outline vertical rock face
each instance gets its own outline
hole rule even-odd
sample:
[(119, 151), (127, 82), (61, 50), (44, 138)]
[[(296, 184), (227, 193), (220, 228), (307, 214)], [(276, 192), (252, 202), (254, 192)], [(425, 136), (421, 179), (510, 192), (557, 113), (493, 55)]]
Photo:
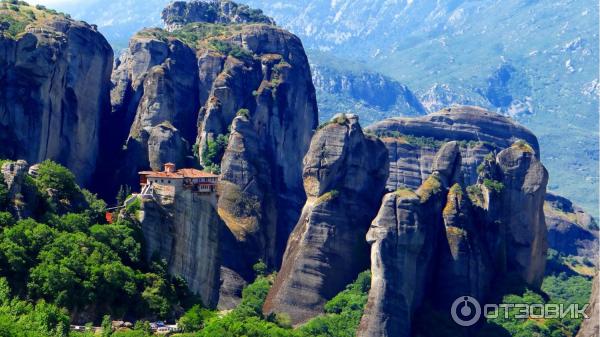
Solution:
[(219, 233), (222, 223), (216, 212), (214, 197), (200, 195), (188, 190), (180, 191), (174, 194), (172, 190), (155, 185), (154, 197), (144, 197), (142, 211), (140, 217), (145, 240), (146, 257), (150, 258), (157, 255), (167, 261), (169, 274), (178, 275), (186, 280), (191, 291), (199, 295), (204, 305), (211, 307), (216, 306), (218, 299), (219, 269)]
[[(246, 269), (259, 259), (263, 259), (268, 265), (275, 268), (279, 266), (287, 240), (297, 220), (306, 197), (302, 188), (302, 159), (307, 150), (318, 119), (315, 95), (307, 59), (300, 42), (295, 36), (271, 26), (251, 25), (243, 28), (239, 36), (229, 42), (247, 49), (257, 56), (243, 61), (228, 56), (222, 71), (217, 77), (205, 107), (201, 110), (198, 137), (201, 160), (205, 165), (209, 147), (221, 135), (231, 134), (221, 162), (221, 181), (219, 187), (221, 197), (218, 204), (219, 213), (243, 249), (238, 254), (249, 260)], [(241, 274), (249, 272), (241, 270)]]
[(438, 275), (436, 277), (436, 286), (434, 291), (436, 300), (444, 306), (453, 302), (456, 298), (469, 294), (476, 298), (484, 299), (488, 292), (494, 269), (483, 233), (485, 229), (481, 227), (481, 223), (477, 221), (475, 212), (466, 192), (459, 184), (455, 184), (449, 189), (442, 215), (444, 220), (445, 234), (440, 242), (438, 257), (439, 261)]
[(514, 145), (499, 153), (496, 159), (502, 173), (501, 181), (504, 187), (501, 193), (501, 210), (500, 220), (507, 230), (507, 263), (509, 270), (519, 273), (527, 283), (537, 287), (541, 286), (545, 267), (547, 244), (547, 232), (543, 209), (548, 179), (548, 173), (531, 149), (523, 146)]
[(187, 151), (190, 147), (186, 140), (181, 136), (179, 131), (168, 122), (164, 122), (155, 127), (151, 128), (148, 138), (148, 143), (149, 165), (152, 170), (159, 171), (163, 168), (165, 163), (174, 163), (178, 167), (183, 167), (186, 162), (186, 157)]
[[(194, 50), (178, 40), (164, 41), (142, 33), (132, 38), (128, 51), (121, 56), (112, 75), (113, 87), (111, 92), (112, 112), (106, 123), (106, 131), (103, 158), (113, 158), (111, 161), (105, 160), (100, 170), (112, 185), (99, 187), (100, 190), (116, 190), (119, 184), (127, 184), (134, 186), (137, 180), (137, 172), (150, 168), (160, 170), (166, 162), (172, 161), (182, 166), (191, 154), (191, 147), (196, 137), (195, 124), (200, 103), (198, 99), (199, 88), (198, 84), (199, 78), (197, 63)], [(118, 160), (113, 159), (117, 153)]]
[[(434, 273), (435, 260), (439, 250), (438, 241), (445, 242), (442, 238), (445, 218), (441, 217), (445, 202), (445, 188), (456, 179), (456, 172), (460, 172), (460, 155), (456, 141), (445, 145), (436, 155), (433, 165), (437, 170), (414, 192), (408, 189), (400, 189), (385, 196), (378, 215), (373, 222), (367, 235), (367, 239), (371, 245), (371, 264), (372, 278), (371, 289), (365, 311), (359, 327), (357, 336), (363, 337), (378, 336), (410, 336), (412, 315), (428, 294), (428, 290), (435, 278)], [(451, 269), (452, 265), (443, 268)]]
[(3, 145), (0, 151), (0, 157), (26, 160), (30, 162), (39, 162), (45, 159), (51, 159), (65, 165), (75, 173), (80, 183), (88, 183), (95, 169), (99, 150), (99, 135), (102, 116), (109, 108), (110, 73), (113, 59), (112, 49), (102, 35), (92, 26), (57, 15), (43, 14), (45, 18), (30, 23), (22, 34), (13, 39), (0, 33), (0, 141)]
[[(372, 283), (366, 308), (357, 333), (358, 337), (385, 336), (408, 336), (411, 330), (412, 313), (425, 297), (426, 287), (431, 276), (431, 263), (435, 248), (436, 237), (440, 234), (441, 226), (439, 213), (429, 211), (418, 195), (409, 190), (399, 190), (384, 197), (380, 210), (367, 235), (367, 239), (371, 246), (371, 261)], [(427, 205), (441, 210), (440, 195), (437, 195)]]
[(368, 268), (368, 248), (364, 239), (369, 223), (375, 215), (388, 173), (387, 152), (379, 140), (364, 135), (355, 115), (339, 115), (315, 134), (304, 162), (304, 186), (308, 199), (296, 227), (290, 237), (280, 271), (265, 303), (264, 312), (286, 313), (290, 315), (293, 324), (299, 324), (322, 312), (324, 304), (353, 280), (360, 271)]
[[(382, 126), (377, 133), (383, 136), (390, 155), (401, 154), (390, 167), (390, 176), (395, 175), (395, 181), (388, 180), (386, 188), (397, 191), (387, 194), (367, 237), (371, 245), (372, 284), (367, 305), (359, 329), (358, 336), (410, 336), (413, 312), (424, 302), (447, 310), (453, 301), (460, 296), (468, 295), (484, 300), (489, 294), (492, 281), (503, 278), (507, 272), (517, 274), (528, 286), (539, 287), (544, 273), (547, 246), (546, 229), (543, 210), (548, 174), (539, 160), (535, 147), (522, 140), (510, 144), (511, 134), (479, 135), (491, 142), (474, 141), (469, 132), (477, 134), (484, 128), (479, 124), (482, 112), (476, 109), (466, 112), (477, 125), (470, 125), (464, 120), (459, 123), (453, 115), (435, 118), (421, 126), (424, 131), (407, 119), (405, 125), (412, 125), (402, 133), (387, 130)], [(444, 123), (447, 127), (446, 134), (457, 140), (441, 145), (437, 139), (423, 138), (429, 128), (441, 128)], [(465, 111), (459, 111), (458, 115), (464, 117)], [(523, 130), (513, 126), (513, 130)], [(521, 134), (527, 137), (528, 131)]]
[(590, 319), (584, 319), (576, 336), (577, 337), (596, 337), (600, 336), (600, 305), (598, 302), (600, 295), (600, 279), (599, 274), (597, 271), (594, 277), (592, 287), (592, 292), (590, 297), (589, 306), (586, 312)]
[(372, 132), (381, 137), (388, 149), (390, 157), (390, 173), (387, 184), (387, 190), (393, 190), (404, 187), (415, 189), (431, 174), (434, 155), (446, 141), (459, 141), (462, 160), (462, 169), (465, 183), (469, 185), (475, 183), (478, 175), (477, 168), (483, 161), (484, 156), (492, 152), (498, 152), (521, 139), (530, 144), (539, 159), (539, 148), (537, 139), (533, 133), (504, 116), (477, 107), (467, 106), (457, 106), (424, 116), (412, 118), (392, 118), (374, 124), (368, 127), (367, 131)]
[(228, 1), (175, 3), (165, 10), (165, 21), (170, 31), (159, 29), (146, 29), (133, 37), (128, 48), (116, 63), (112, 78), (112, 113), (106, 124), (127, 126), (113, 128), (106, 144), (104, 158), (114, 159), (100, 169), (111, 183), (107, 195), (114, 194), (120, 184), (137, 185), (137, 171), (149, 169), (160, 169), (165, 162), (173, 162), (181, 166), (199, 166), (221, 173), (217, 210), (227, 229), (221, 232), (222, 300), (218, 301), (220, 309), (229, 309), (235, 304), (244, 284), (253, 277), (252, 265), (261, 259), (274, 269), (279, 266), (288, 236), (298, 219), (306, 197), (302, 187), (302, 160), (318, 121), (316, 99), (307, 57), (300, 41), (296, 36), (273, 25), (271, 20), (261, 19), (258, 12)]

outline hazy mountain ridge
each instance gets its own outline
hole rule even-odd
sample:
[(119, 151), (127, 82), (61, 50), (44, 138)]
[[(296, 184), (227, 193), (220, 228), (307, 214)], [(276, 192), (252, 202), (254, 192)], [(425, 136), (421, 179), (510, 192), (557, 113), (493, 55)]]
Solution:
[[(279, 23), (299, 35), (308, 49), (318, 50), (358, 62), (366, 68), (383, 73), (406, 85), (421, 96), (424, 105), (432, 111), (451, 103), (480, 105), (512, 116), (532, 129), (538, 136), (544, 150), (542, 156), (552, 174), (549, 188), (578, 201), (591, 211), (596, 212), (598, 176), (597, 142), (598, 72), (598, 46), (595, 42), (598, 38), (597, 9), (580, 0), (551, 2), (514, 0), (506, 1), (473, 1), (451, 0), (429, 1), (319, 1), (257, 1), (248, 1), (252, 6), (261, 7)], [(572, 136), (565, 140), (565, 132)]]

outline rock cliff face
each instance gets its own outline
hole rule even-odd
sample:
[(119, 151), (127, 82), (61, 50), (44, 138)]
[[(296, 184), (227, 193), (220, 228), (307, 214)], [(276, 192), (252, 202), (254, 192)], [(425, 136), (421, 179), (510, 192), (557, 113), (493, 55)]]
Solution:
[[(496, 161), (501, 171), (501, 178), (496, 179), (504, 185), (500, 192), (498, 212), (500, 221), (506, 231), (507, 271), (519, 273), (526, 283), (538, 288), (542, 283), (546, 259), (547, 243), (547, 232), (543, 210), (548, 174), (546, 170), (530, 148), (513, 145), (498, 154)], [(483, 186), (489, 190), (490, 184), (485, 185), (490, 180), (484, 180)], [(498, 194), (498, 187), (491, 185), (495, 189)]]
[[(385, 195), (380, 209), (367, 234), (367, 240), (371, 245), (371, 261), (372, 283), (368, 301), (357, 333), (358, 337), (385, 336), (407, 336), (411, 329), (412, 313), (422, 302), (432, 278), (432, 263), (438, 240), (442, 233), (442, 228), (440, 212), (443, 206), (443, 195), (440, 189), (427, 197), (426, 185), (418, 194), (409, 190), (401, 190)], [(433, 178), (428, 182), (435, 184), (440, 182)]]
[(275, 23), (271, 18), (263, 14), (261, 10), (257, 9), (253, 9), (245, 5), (236, 3), (228, 0), (194, 0), (189, 2), (183, 1), (175, 1), (170, 3), (162, 12), (162, 18), (166, 25), (168, 30), (173, 30), (181, 27), (189, 23), (199, 22), (228, 24), (233, 23), (262, 23), (275, 25)]
[(600, 294), (600, 277), (598, 271), (594, 277), (592, 287), (592, 292), (590, 297), (589, 306), (586, 312), (590, 319), (584, 319), (576, 336), (577, 337), (596, 337), (600, 336), (600, 303), (598, 303), (599, 298)]
[[(519, 276), (524, 283), (539, 288), (544, 273), (547, 245), (546, 228), (543, 210), (548, 174), (536, 155), (537, 141), (530, 132), (490, 113), (475, 109), (462, 107), (454, 117), (450, 110), (415, 120), (427, 119), (421, 131), (418, 123), (407, 119), (398, 124), (393, 120), (374, 125), (373, 129), (383, 136), (391, 158), (390, 174), (401, 178), (387, 184), (387, 190), (396, 191), (387, 194), (367, 237), (371, 245), (372, 284), (367, 305), (357, 336), (410, 336), (413, 311), (425, 302), (445, 310), (460, 295), (469, 295), (483, 300), (489, 295), (491, 282), (501, 280), (507, 272)], [(487, 114), (492, 123), (500, 123), (519, 133), (519, 137), (509, 134), (502, 135), (488, 126), (481, 125)], [(438, 132), (455, 141), (444, 143), (439, 139), (418, 138), (436, 134), (428, 134), (430, 128), (441, 128), (445, 126), (448, 130)], [(413, 168), (426, 161), (430, 162), (423, 170)], [(400, 152), (413, 156), (396, 156)], [(530, 139), (533, 145), (519, 139)], [(476, 139), (488, 139), (485, 143)]]
[[(318, 122), (316, 100), (307, 58), (300, 40), (292, 34), (256, 17), (257, 12), (230, 2), (198, 2), (174, 4), (166, 9), (165, 14), (184, 6), (178, 20), (166, 22), (171, 31), (148, 29), (138, 33), (131, 40), (129, 47), (116, 63), (112, 78), (112, 112), (106, 123), (114, 126), (105, 146), (104, 158), (112, 158), (101, 170), (113, 184), (107, 188), (114, 193), (120, 184), (137, 185), (137, 172), (148, 168), (159, 169), (167, 162), (173, 162), (180, 166), (200, 166), (221, 174), (217, 210), (227, 229), (221, 232), (223, 245), (221, 282), (223, 286), (219, 307), (227, 310), (235, 304), (244, 284), (253, 277), (252, 265), (261, 259), (274, 269), (279, 266), (288, 236), (297, 220), (306, 198), (302, 186), (302, 160)], [(198, 19), (195, 14), (212, 15), (213, 6), (219, 6), (218, 15), (231, 19)], [(181, 19), (176, 27), (169, 24)], [(251, 19), (242, 19), (250, 13)]]
[(31, 210), (35, 208), (38, 198), (29, 187), (24, 184), (25, 178), (28, 172), (29, 164), (23, 160), (19, 160), (15, 162), (10, 161), (3, 164), (0, 168), (1, 179), (0, 184), (6, 185), (7, 194), (2, 202), (6, 205), (8, 210), (18, 219), (24, 219), (32, 215)]
[(112, 111), (106, 122), (103, 149), (103, 158), (115, 158), (116, 153), (118, 160), (104, 160), (100, 170), (108, 177), (105, 181), (113, 182), (113, 186), (104, 186), (104, 189), (116, 190), (119, 184), (128, 184), (135, 187), (138, 172), (150, 168), (160, 171), (165, 163), (172, 161), (182, 166), (186, 161), (186, 157), (191, 156), (191, 146), (195, 141), (195, 123), (200, 103), (198, 99), (198, 68), (194, 50), (179, 40), (162, 41), (147, 34), (140, 33), (131, 40), (129, 48), (116, 63), (116, 67), (112, 76), (113, 88), (111, 92)]
[(389, 151), (390, 157), (390, 173), (387, 184), (387, 189), (391, 191), (404, 187), (415, 189), (432, 173), (433, 157), (445, 141), (459, 141), (462, 160), (462, 168), (465, 181), (468, 185), (475, 183), (478, 175), (477, 168), (483, 161), (484, 157), (491, 152), (498, 152), (519, 140), (524, 140), (530, 144), (539, 159), (539, 148), (537, 138), (528, 130), (512, 121), (506, 117), (477, 107), (467, 106), (457, 106), (424, 116), (412, 118), (392, 118), (373, 124), (367, 128), (367, 132), (372, 132), (381, 137)]
[[(228, 134), (233, 119), (238, 115), (239, 123), (234, 123), (221, 167), (222, 177), (220, 188), (219, 213), (237, 238), (243, 241), (256, 235), (267, 236), (267, 249), (260, 257), (273, 266), (278, 266), (289, 234), (297, 220), (305, 198), (302, 188), (302, 159), (308, 148), (312, 134), (317, 124), (317, 113), (316, 100), (307, 59), (301, 44), (295, 36), (271, 26), (246, 26), (240, 34), (239, 41), (232, 39), (231, 44), (247, 47), (257, 58), (241, 61), (230, 57), (225, 60), (222, 73), (216, 78), (206, 106), (201, 110), (198, 140), (202, 161), (206, 162), (210, 147), (220, 135)], [(258, 232), (253, 225), (238, 227), (238, 223), (246, 224), (250, 218), (258, 223)], [(252, 210), (252, 199), (261, 204), (260, 214)], [(246, 154), (237, 155), (242, 144)]]
[(339, 292), (363, 270), (368, 268), (368, 248), (364, 239), (369, 223), (375, 215), (383, 190), (388, 170), (386, 149), (380, 141), (363, 133), (355, 115), (339, 115), (316, 133), (304, 161), (304, 186), (308, 199), (297, 225), (289, 239), (281, 269), (263, 307), (266, 313), (288, 313), (292, 320), (292, 324), (299, 324), (322, 312), (324, 303)]
[[(87, 184), (96, 167), (96, 161), (99, 151), (99, 138), (102, 115), (109, 110), (110, 74), (113, 58), (112, 49), (102, 35), (93, 26), (21, 4), (15, 6), (19, 11), (8, 8), (0, 8), (0, 15), (12, 17), (15, 21), (12, 28), (10, 23), (0, 25), (0, 103), (0, 142), (3, 146), (0, 150), (0, 157), (26, 160), (30, 162), (40, 162), (48, 158), (65, 165), (76, 174), (79, 182)], [(35, 19), (20, 17), (27, 8)], [(17, 22), (25, 27), (22, 31), (18, 31)]]
[(566, 255), (580, 256), (589, 258), (592, 262), (597, 262), (598, 258), (598, 225), (595, 219), (578, 206), (573, 204), (570, 200), (547, 192), (544, 210), (548, 231), (548, 239), (549, 247), (557, 251)]
[(201, 195), (188, 190), (181, 190), (175, 193), (173, 189), (165, 188), (155, 185), (154, 196), (143, 196), (142, 210), (139, 216), (145, 240), (146, 258), (157, 256), (167, 261), (169, 274), (182, 276), (188, 284), (190, 290), (200, 296), (203, 304), (210, 307), (215, 307), (218, 301), (219, 276), (219, 236), (220, 230), (223, 225), (216, 212), (215, 206), (216, 200), (214, 196)]

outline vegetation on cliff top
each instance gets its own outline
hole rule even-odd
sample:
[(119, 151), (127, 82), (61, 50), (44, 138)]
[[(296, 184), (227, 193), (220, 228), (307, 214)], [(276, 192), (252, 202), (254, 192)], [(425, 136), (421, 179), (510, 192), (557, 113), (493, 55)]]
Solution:
[(192, 23), (170, 32), (160, 28), (147, 28), (137, 33), (137, 36), (155, 38), (165, 42), (171, 39), (176, 39), (195, 49), (206, 49), (215, 51), (225, 55), (229, 55), (241, 60), (247, 60), (253, 57), (252, 52), (227, 40), (242, 31), (247, 24), (225, 24), (203, 23)]
[(441, 183), (438, 177), (434, 175), (430, 175), (422, 184), (417, 190), (416, 193), (420, 198), (421, 202), (424, 203), (429, 200), (430, 197), (437, 193), (441, 192)]
[(41, 5), (33, 6), (24, 1), (8, 0), (2, 0), (0, 3), (0, 35), (13, 39), (17, 38), (25, 31), (27, 26), (39, 22), (59, 17), (64, 18), (70, 18), (70, 16), (45, 7)]

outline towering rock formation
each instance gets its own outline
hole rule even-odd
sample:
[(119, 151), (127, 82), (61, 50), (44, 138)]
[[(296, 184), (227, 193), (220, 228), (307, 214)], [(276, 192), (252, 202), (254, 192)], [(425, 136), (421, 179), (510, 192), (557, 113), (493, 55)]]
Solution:
[[(161, 40), (142, 32), (132, 38), (128, 51), (121, 56), (112, 75), (113, 87), (111, 92), (112, 112), (106, 123), (103, 148), (103, 158), (118, 158), (118, 160), (103, 160), (101, 170), (105, 183), (104, 189), (110, 188), (114, 192), (120, 184), (128, 184), (132, 186), (137, 182), (137, 172), (150, 168), (160, 171), (165, 163), (172, 161), (180, 165), (187, 164), (186, 157), (191, 155), (191, 147), (196, 137), (195, 124), (200, 103), (198, 99), (198, 68), (194, 50), (179, 40)], [(114, 182), (113, 186), (106, 186), (106, 182)]]
[[(500, 193), (498, 209), (500, 225), (505, 227), (506, 235), (506, 241), (507, 271), (519, 273), (526, 282), (535, 287), (540, 287), (543, 279), (546, 258), (547, 244), (547, 232), (543, 209), (548, 179), (548, 173), (531, 148), (519, 142), (497, 154), (496, 161), (502, 175), (495, 181), (500, 181), (503, 187)], [(489, 180), (483, 180), (483, 187), (489, 190), (489, 186), (498, 189), (494, 184), (490, 185)]]
[(299, 324), (322, 312), (324, 303), (340, 291), (368, 266), (368, 248), (364, 239), (369, 223), (375, 215), (383, 190), (388, 171), (387, 152), (379, 140), (363, 134), (356, 115), (341, 115), (335, 117), (316, 133), (304, 161), (304, 186), (308, 199), (297, 225), (289, 239), (281, 269), (265, 303), (264, 309), (266, 313), (288, 313), (294, 324)]
[(416, 193), (407, 189), (401, 189), (385, 196), (378, 214), (371, 226), (367, 235), (367, 240), (371, 245), (371, 262), (372, 282), (368, 300), (357, 336), (363, 337), (378, 336), (406, 336), (411, 330), (412, 313), (422, 302), (432, 278), (433, 261), (438, 239), (441, 235), (442, 225), (441, 210), (443, 206), (443, 192), (437, 176), (431, 176)]
[(99, 137), (102, 116), (109, 108), (110, 73), (114, 55), (109, 44), (94, 26), (24, 4), (9, 5), (3, 2), (0, 6), (0, 15), (12, 18), (0, 24), (0, 121), (0, 157), (26, 160), (32, 163), (52, 159), (66, 166), (75, 173), (80, 183), (87, 183), (95, 170), (99, 151)]
[(380, 136), (386, 145), (390, 156), (390, 173), (386, 188), (391, 191), (404, 187), (415, 189), (431, 174), (435, 154), (446, 141), (459, 141), (462, 160), (462, 169), (466, 185), (475, 184), (478, 175), (477, 168), (483, 161), (484, 157), (491, 152), (499, 152), (519, 140), (524, 140), (531, 145), (539, 159), (539, 148), (537, 139), (533, 133), (504, 116), (477, 107), (467, 106), (455, 106), (422, 117), (406, 118), (391, 118), (371, 125), (366, 130)]
[[(221, 168), (222, 180), (220, 187), (219, 213), (237, 238), (242, 241), (255, 235), (266, 236), (264, 253), (253, 258), (262, 258), (272, 266), (278, 266), (288, 238), (297, 220), (306, 197), (302, 188), (302, 159), (307, 150), (317, 122), (316, 100), (307, 59), (299, 39), (284, 31), (268, 25), (243, 27), (240, 43), (259, 57), (241, 62), (230, 57), (225, 62), (222, 73), (216, 78), (207, 105), (201, 111), (198, 141), (202, 160), (209, 156), (207, 151), (219, 136), (231, 132), (230, 143), (224, 152)], [(257, 200), (260, 205), (260, 214), (239, 212), (240, 209), (247, 209), (247, 200)], [(258, 230), (244, 226), (238, 229), (237, 224), (246, 222), (249, 216), (257, 221)], [(241, 122), (229, 127), (237, 114)], [(237, 154), (242, 143), (246, 155)]]
[(174, 30), (182, 27), (190, 23), (200, 22), (229, 24), (236, 23), (261, 23), (274, 25), (275, 23), (273, 19), (263, 14), (262, 10), (258, 9), (253, 9), (245, 5), (236, 3), (229, 0), (193, 0), (191, 1), (173, 1), (162, 11), (162, 18), (165, 23), (168, 30)]
[(158, 257), (167, 261), (168, 270), (171, 275), (178, 275), (185, 279), (191, 291), (200, 296), (203, 304), (209, 307), (215, 307), (218, 301), (219, 277), (219, 231), (223, 225), (216, 212), (216, 196), (209, 194), (203, 195), (184, 189), (177, 190), (155, 184), (153, 196), (142, 196), (142, 210), (139, 215), (145, 240), (145, 257), (150, 258)]
[[(489, 122), (482, 116), (490, 115), (490, 119), (518, 131), (523, 138), (529, 138), (530, 132), (490, 113), (471, 108), (460, 108), (454, 117), (451, 110), (432, 116), (421, 131), (414, 121), (404, 120), (399, 125), (393, 121), (385, 121), (372, 127), (381, 135), (385, 135), (388, 149), (401, 147), (407, 143), (414, 149), (419, 149), (417, 159), (402, 157), (393, 158), (396, 164), (390, 167), (391, 173), (398, 177), (409, 177), (415, 166), (427, 156), (432, 161), (423, 172), (423, 178), (388, 180), (387, 188), (398, 189), (384, 197), (384, 201), (367, 237), (371, 245), (372, 284), (367, 305), (359, 329), (358, 336), (410, 336), (413, 312), (424, 302), (447, 309), (458, 296), (469, 295), (484, 300), (490, 293), (491, 281), (503, 278), (507, 272), (519, 276), (527, 285), (540, 287), (544, 271), (547, 245), (543, 207), (548, 175), (537, 155), (534, 136), (532, 145), (509, 134), (503, 135), (491, 128), (485, 134), (481, 132)], [(449, 130), (440, 133), (453, 137), (454, 141), (440, 145), (441, 140), (423, 138), (429, 128), (441, 128), (444, 123)], [(487, 138), (490, 143), (479, 142), (474, 137)], [(470, 125), (464, 121), (465, 115), (476, 125)], [(416, 190), (412, 191), (414, 183), (422, 181)], [(405, 173), (402, 167), (414, 167)], [(439, 147), (437, 154), (430, 153)], [(399, 153), (390, 151), (390, 156)]]
[(166, 161), (188, 166), (199, 166), (221, 173), (217, 211), (226, 226), (221, 234), (222, 292), (218, 307), (228, 310), (236, 304), (243, 285), (253, 277), (252, 265), (262, 258), (273, 270), (279, 266), (288, 236), (297, 220), (306, 198), (302, 186), (302, 159), (307, 150), (318, 119), (316, 99), (308, 62), (300, 40), (292, 34), (273, 25), (272, 20), (245, 6), (226, 1), (175, 3), (166, 8), (163, 17), (169, 30), (147, 29), (138, 33), (131, 39), (129, 47), (116, 63), (113, 74), (112, 111), (106, 125), (114, 125), (105, 145), (103, 158), (111, 158), (101, 170), (107, 195), (114, 194), (120, 184), (137, 185), (137, 171), (149, 169), (160, 169)]

